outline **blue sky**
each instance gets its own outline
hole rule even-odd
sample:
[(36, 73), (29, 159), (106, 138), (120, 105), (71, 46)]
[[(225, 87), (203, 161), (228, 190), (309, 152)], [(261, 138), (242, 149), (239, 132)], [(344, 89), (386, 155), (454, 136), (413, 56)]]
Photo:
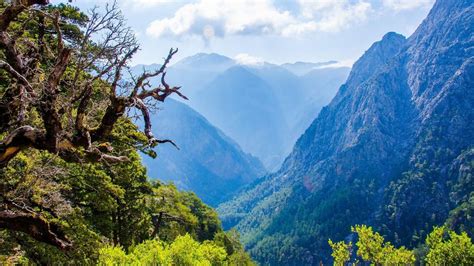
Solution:
[[(409, 36), (426, 16), (433, 4), (433, 0), (277, 0), (198, 0), (194, 1), (174, 0), (117, 0), (141, 45), (141, 49), (134, 59), (133, 64), (143, 64), (160, 63), (171, 46), (181, 49), (175, 60), (201, 52), (213, 52), (236, 58), (244, 63), (255, 63), (263, 60), (268, 62), (279, 63), (302, 61), (317, 62), (337, 59), (343, 65), (350, 65), (375, 41), (379, 40), (386, 32), (393, 31)], [(73, 0), (73, 4), (85, 10), (95, 5), (104, 5), (107, 0)], [(67, 2), (67, 0), (53, 0), (52, 3)]]

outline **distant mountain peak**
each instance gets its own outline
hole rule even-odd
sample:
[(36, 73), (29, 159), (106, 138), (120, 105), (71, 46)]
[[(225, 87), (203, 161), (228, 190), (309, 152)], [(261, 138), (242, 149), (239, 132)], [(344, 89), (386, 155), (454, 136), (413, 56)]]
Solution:
[(192, 56), (186, 57), (176, 63), (171, 67), (180, 68), (194, 68), (198, 67), (204, 70), (218, 70), (227, 68), (235, 64), (234, 60), (228, 57), (215, 53), (199, 53)]
[(403, 35), (393, 32), (389, 32), (383, 36), (381, 40), (374, 43), (371, 46), (354, 64), (350, 75), (348, 79), (347, 83), (359, 83), (363, 80), (366, 80), (376, 73), (377, 69), (382, 67), (388, 63), (391, 58), (398, 54), (406, 43), (407, 39)]
[(196, 60), (207, 59), (207, 60), (211, 59), (217, 61), (232, 61), (232, 59), (228, 57), (215, 53), (198, 53), (194, 55), (189, 57), (186, 57), (191, 60)]
[(406, 37), (401, 34), (394, 32), (388, 32), (382, 37), (382, 41), (397, 41), (406, 39)]
[[(215, 53), (198, 53), (191, 56), (186, 57), (171, 65), (171, 67), (175, 67), (179, 68), (186, 67), (184, 68), (191, 67), (210, 67), (225, 64), (231, 65), (235, 64), (234, 60), (228, 57)], [(157, 63), (151, 64), (138, 64), (132, 67), (135, 69), (148, 69), (146, 70), (158, 69), (162, 65)]]

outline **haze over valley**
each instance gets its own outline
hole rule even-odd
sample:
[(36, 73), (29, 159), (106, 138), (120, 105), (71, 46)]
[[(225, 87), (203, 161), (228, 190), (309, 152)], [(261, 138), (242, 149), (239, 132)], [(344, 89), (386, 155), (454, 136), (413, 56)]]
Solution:
[[(243, 65), (227, 57), (215, 54), (198, 54), (182, 60), (171, 66), (169, 70), (169, 81), (178, 84), (183, 84), (182, 92), (190, 99), (183, 102), (204, 116), (209, 122), (235, 141), (243, 150), (259, 159), (268, 171), (274, 171), (279, 167), (284, 158), (288, 155), (297, 139), (309, 125), (322, 107), (329, 102), (345, 79), (350, 71), (349, 67), (337, 67), (337, 62), (284, 64), (280, 66), (267, 63), (255, 65)], [(158, 68), (160, 65), (140, 66), (134, 66), (134, 71)], [(161, 124), (168, 136), (173, 136), (172, 132), (167, 132), (167, 124)], [(166, 103), (159, 108), (167, 109)], [(174, 119), (167, 119), (171, 124)], [(166, 157), (166, 152), (160, 155)]]

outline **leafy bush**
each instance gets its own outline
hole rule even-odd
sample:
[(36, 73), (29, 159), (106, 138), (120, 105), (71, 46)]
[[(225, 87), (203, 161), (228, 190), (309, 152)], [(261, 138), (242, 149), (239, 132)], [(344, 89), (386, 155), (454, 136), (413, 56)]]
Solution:
[[(427, 265), (474, 265), (474, 244), (465, 231), (459, 234), (443, 226), (441, 227), (434, 227), (433, 231), (426, 237), (426, 246), (421, 247), (416, 251), (425, 257), (419, 260), (424, 260)], [(365, 261), (375, 265), (414, 265), (416, 261), (415, 256), (415, 252), (402, 247), (397, 249), (389, 242), (384, 242), (384, 238), (370, 227), (365, 225), (357, 225), (352, 228), (352, 232), (357, 233), (358, 239), (356, 244), (357, 248), (357, 255)], [(334, 265), (343, 265), (350, 261), (352, 244), (342, 241), (334, 243), (331, 239), (329, 243), (333, 251), (332, 256), (334, 260)]]
[(217, 245), (211, 241), (207, 241), (200, 243), (195, 240), (188, 234), (177, 237), (170, 245), (160, 240), (149, 240), (132, 248), (130, 253), (126, 254), (122, 248), (118, 246), (114, 247), (107, 247), (100, 250), (99, 261), (99, 265), (188, 265), (224, 265), (228, 255), (224, 248)]
[(350, 241), (347, 245), (346, 243), (342, 241), (334, 243), (332, 240), (329, 240), (329, 244), (331, 247), (333, 251), (331, 255), (334, 259), (334, 265), (341, 266), (343, 265), (350, 260), (350, 250), (352, 246), (352, 244)]
[(472, 265), (474, 262), (474, 246), (468, 235), (464, 231), (460, 234), (450, 230), (443, 226), (444, 227), (435, 227), (433, 231), (427, 236), (426, 243), (429, 248), (429, 251), (425, 259), (426, 263), (429, 265)]
[[(357, 255), (365, 261), (377, 265), (413, 265), (415, 262), (415, 256), (414, 252), (403, 247), (397, 249), (389, 242), (385, 242), (383, 237), (378, 233), (373, 231), (372, 227), (364, 225), (357, 225), (352, 228), (352, 232), (357, 233), (358, 239), (356, 243), (357, 249)], [(343, 265), (350, 260), (352, 243), (345, 244), (343, 241), (334, 243), (329, 239), (329, 244), (333, 250), (332, 255), (334, 259), (334, 265)]]
[(413, 252), (402, 247), (398, 249), (393, 246), (390, 242), (384, 242), (384, 238), (376, 232), (373, 232), (372, 228), (365, 225), (357, 225), (352, 228), (352, 232), (357, 233), (359, 238), (356, 244), (357, 248), (357, 255), (361, 257), (365, 261), (372, 263), (385, 265), (390, 264), (414, 264), (415, 260), (415, 256)]

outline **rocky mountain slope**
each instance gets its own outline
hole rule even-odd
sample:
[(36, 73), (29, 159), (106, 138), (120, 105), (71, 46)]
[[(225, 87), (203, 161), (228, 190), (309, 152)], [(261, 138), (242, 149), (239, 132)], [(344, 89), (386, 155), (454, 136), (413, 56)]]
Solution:
[[(350, 226), (359, 223), (370, 224), (382, 231), (393, 243), (415, 246), (433, 226), (450, 220), (455, 228), (469, 222), (469, 215), (474, 208), (473, 192), (474, 142), (474, 82), (474, 2), (467, 0), (438, 0), (430, 13), (412, 36), (407, 39), (397, 33), (388, 33), (378, 42), (374, 43), (355, 64), (346, 82), (329, 105), (324, 108), (299, 140), (279, 171), (258, 180), (232, 200), (219, 206), (219, 211), (226, 227), (235, 226), (241, 233), (249, 251), (261, 263), (275, 265), (314, 265), (329, 258), (328, 240), (351, 239)], [(455, 210), (460, 205), (464, 205), (463, 212)]]

